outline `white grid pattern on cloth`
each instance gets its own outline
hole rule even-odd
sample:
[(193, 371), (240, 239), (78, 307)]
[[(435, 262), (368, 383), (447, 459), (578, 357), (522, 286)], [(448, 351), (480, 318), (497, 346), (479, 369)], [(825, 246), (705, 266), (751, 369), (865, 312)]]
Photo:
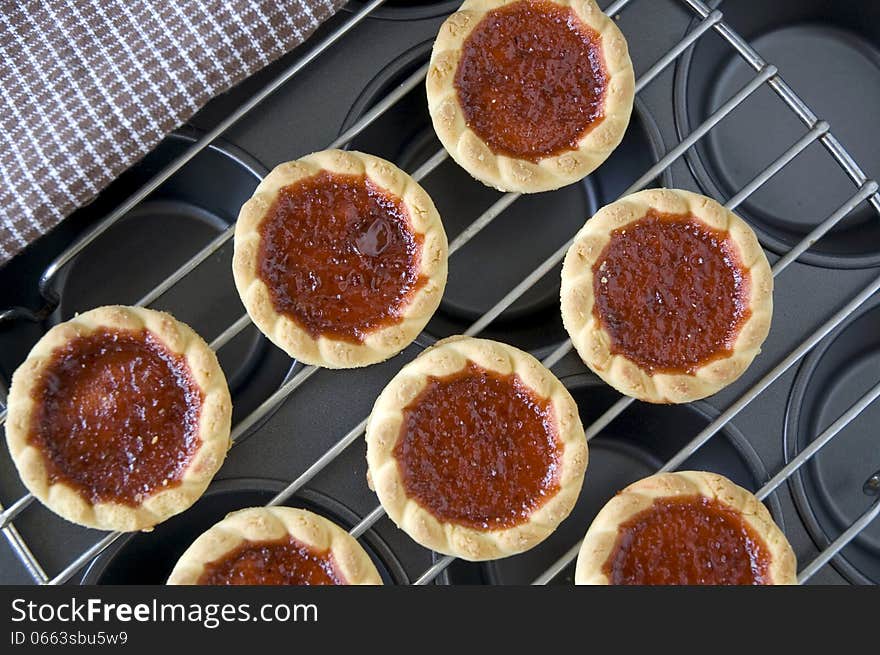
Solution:
[[(4, 99), (14, 108), (25, 103), (31, 103), (25, 110), (32, 120), (23, 124), (22, 128), (26, 130), (36, 151), (33, 155), (48, 162), (48, 173), (56, 184), (62, 184), (59, 171), (64, 161), (75, 161), (77, 155), (70, 150), (68, 136), (74, 129), (72, 121), (67, 116), (63, 126), (51, 123), (43, 105), (25, 96), (25, 86), (18, 86), (18, 94)], [(10, 80), (0, 80), (0, 94), (5, 94), (12, 85), (6, 83), (22, 76), (26, 73), (14, 65), (4, 69)], [(77, 181), (81, 181), (89, 194), (97, 193), (98, 189), (88, 175), (83, 174), (82, 166), (76, 166), (72, 168)], [(44, 67), (37, 67), (32, 71), (37, 74), (40, 83), (47, 87), (52, 84)], [(18, 47), (27, 51), (31, 46), (21, 39), (15, 29), (10, 29), (10, 34)], [(7, 56), (3, 48), (4, 44), (0, 43), (0, 58), (6, 60)], [(72, 187), (69, 192), (74, 196), (74, 203), (79, 196)], [(0, 16), (3, 21), (8, 30), (8, 17)], [(11, 129), (8, 125), (0, 125), (0, 131)], [(19, 121), (18, 112), (13, 109), (12, 115)], [(96, 153), (92, 148), (90, 153), (93, 158)], [(38, 131), (35, 135), (33, 127)], [(106, 169), (108, 176), (110, 171)]]
[[(91, 70), (92, 75), (97, 75), (96, 86), (114, 113), (125, 126), (131, 135), (139, 149), (146, 148), (138, 131), (134, 126), (126, 112), (132, 104), (131, 100), (124, 105), (114, 102), (114, 98), (119, 97), (118, 92), (113, 89), (117, 84), (123, 87), (122, 92), (130, 98), (135, 98), (134, 90), (129, 79), (124, 75), (102, 39), (79, 9), (77, 3), (72, 3), (71, 10), (77, 25), (81, 26), (86, 38), (90, 41), (90, 45), (97, 50), (100, 57), (87, 53), (87, 56), (94, 66)], [(93, 155), (98, 157), (90, 143), (86, 145), (91, 148)], [(112, 175), (108, 168), (105, 173)]]
[(344, 4), (344, 0), (293, 0), (284, 4), (265, 0), (190, 0), (186, 3), (155, 3), (150, 0), (0, 0), (0, 266), (75, 209), (88, 203), (120, 173), (156, 146), (163, 136), (187, 120), (209, 100), (299, 44)]

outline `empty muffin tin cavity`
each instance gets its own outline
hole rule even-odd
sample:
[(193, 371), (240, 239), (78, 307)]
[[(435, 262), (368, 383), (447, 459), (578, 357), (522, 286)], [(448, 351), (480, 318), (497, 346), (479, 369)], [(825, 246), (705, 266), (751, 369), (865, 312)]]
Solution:
[[(816, 349), (800, 368), (791, 393), (787, 412), (785, 437), (786, 453), (790, 459), (805, 448), (878, 382), (877, 373), (880, 369), (880, 297), (851, 317)], [(790, 484), (800, 513), (816, 545), (823, 549), (860, 516), (875, 499), (870, 486), (865, 484), (880, 467), (880, 401), (875, 400), (791, 478)], [(880, 584), (880, 523), (873, 521), (833, 561), (833, 565), (852, 582)]]
[[(859, 162), (869, 178), (880, 176), (880, 160), (876, 124), (880, 109), (880, 3), (862, 2), (841, 3), (830, 0), (783, 0), (773, 3), (772, 12), (761, 0), (740, 0), (719, 3), (727, 22), (740, 32), (765, 59), (776, 65), (785, 81), (804, 99)], [(727, 199), (740, 190), (749, 180), (808, 131), (806, 127), (765, 84), (687, 154), (687, 160), (704, 193)], [(856, 187), (818, 140), (741, 205), (737, 211), (755, 228), (764, 245), (780, 254), (787, 251), (854, 194)], [(675, 120), (680, 135), (688, 134), (756, 73), (724, 40), (714, 34), (702, 39), (679, 61), (675, 86)], [(850, 268), (880, 265), (880, 223), (874, 210), (865, 202), (800, 258), (807, 263), (831, 267)]]
[[(278, 481), (263, 479), (230, 479), (213, 483), (206, 493), (190, 510), (163, 523), (150, 532), (133, 533), (124, 537), (91, 563), (83, 577), (82, 584), (164, 584), (177, 561), (195, 539), (231, 512), (246, 508), (264, 506), (286, 485)], [(285, 504), (314, 512), (349, 530), (361, 520), (350, 509), (323, 494), (303, 489), (299, 494)], [(368, 531), (359, 541), (373, 560), (385, 584), (399, 584), (408, 582), (403, 568), (386, 544), (373, 531)]]
[[(60, 303), (51, 318), (55, 321), (67, 320), (78, 312), (102, 305), (136, 302), (235, 221), (240, 207), (250, 196), (266, 169), (239, 149), (217, 144), (201, 153), (84, 250), (59, 277), (57, 285)], [(232, 239), (150, 306), (171, 313), (192, 327), (209, 342), (245, 313), (231, 280)], [(235, 423), (248, 415), (291, 374), (294, 364), (287, 355), (275, 347), (252, 325), (218, 351), (218, 355), (232, 393)], [(194, 139), (177, 133), (168, 138), (139, 166), (150, 167), (178, 156)], [(214, 280), (228, 280), (229, 284), (217, 284)]]

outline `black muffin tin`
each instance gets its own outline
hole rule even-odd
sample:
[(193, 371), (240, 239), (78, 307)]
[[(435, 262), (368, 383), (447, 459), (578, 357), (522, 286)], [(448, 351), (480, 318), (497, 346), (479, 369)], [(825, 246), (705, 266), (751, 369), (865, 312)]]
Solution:
[[(388, 1), (173, 176), (65, 267), (44, 296), (37, 285), (48, 264), (190, 145), (365, 5), (354, 2), (325, 25), (308, 44), (214, 101), (96, 199), (0, 270), (0, 309), (13, 308), (0, 323), (0, 401), (16, 367), (49, 326), (78, 312), (105, 303), (134, 303), (229, 226), (267, 168), (326, 146), (425, 62), (439, 24), (458, 3)], [(597, 208), (613, 200), (755, 75), (724, 38), (711, 30), (639, 93), (625, 141), (603, 166), (584, 181), (562, 190), (519, 199), (451, 259), (448, 289), (437, 314), (414, 345), (387, 363), (352, 371), (319, 371), (245, 434), (234, 448), (207, 494), (194, 507), (148, 533), (123, 536), (70, 580), (74, 583), (163, 583), (176, 558), (198, 533), (233, 509), (265, 503), (366, 416), (380, 390), (400, 367), (439, 337), (462, 332), (569, 238)], [(865, 202), (776, 279), (774, 324), (762, 353), (739, 381), (705, 401), (675, 407), (633, 403), (592, 442), (590, 463), (579, 505), (552, 537), (527, 554), (487, 564), (454, 563), (436, 579), (438, 583), (528, 583), (573, 546), (603, 503), (624, 485), (655, 471), (880, 274), (880, 216)], [(880, 176), (880, 139), (875, 125), (880, 109), (880, 9), (872, 2), (726, 0), (718, 6), (728, 23), (756, 47), (831, 128), (870, 178)], [(797, 365), (785, 372), (685, 463), (686, 467), (717, 471), (754, 491), (880, 380), (880, 297), (868, 300)], [(766, 502), (805, 566), (873, 502), (862, 485), (880, 466), (879, 403), (870, 406)], [(698, 190), (725, 202), (807, 131), (802, 122), (765, 84), (650, 184)], [(736, 210), (755, 228), (773, 262), (856, 192), (856, 186), (816, 141)], [(211, 341), (244, 313), (231, 281), (231, 244), (225, 245), (151, 306), (171, 311)], [(219, 351), (239, 421), (301, 369), (249, 326)], [(289, 501), (351, 528), (378, 505), (367, 485), (364, 439), (358, 439)], [(414, 170), (438, 150), (421, 83), (349, 144)], [(618, 15), (639, 78), (698, 22), (693, 1), (633, 0)], [(481, 333), (545, 356), (566, 339), (558, 314), (558, 266)], [(13, 523), (51, 578), (105, 535), (64, 522), (34, 502)], [(447, 160), (424, 179), (452, 239), (500, 197)], [(361, 538), (388, 583), (414, 582), (437, 559), (383, 518)], [(880, 583), (880, 519), (811, 579), (812, 583)], [(570, 353), (553, 368), (576, 398), (586, 426), (620, 398)], [(0, 499), (7, 508), (25, 492), (4, 448), (0, 454)], [(0, 583), (33, 581), (11, 549), (0, 547)], [(554, 582), (570, 584), (574, 573), (569, 566)]]

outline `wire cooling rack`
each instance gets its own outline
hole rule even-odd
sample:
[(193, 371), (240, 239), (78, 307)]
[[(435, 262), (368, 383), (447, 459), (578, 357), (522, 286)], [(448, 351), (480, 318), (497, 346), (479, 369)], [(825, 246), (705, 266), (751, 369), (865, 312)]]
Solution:
[[(747, 41), (725, 23), (722, 12), (711, 10), (702, 0), (680, 0), (698, 20), (692, 29), (636, 80), (636, 93), (640, 92), (685, 51), (712, 29), (755, 71), (752, 79), (650, 168), (621, 195), (627, 195), (644, 188), (758, 89), (767, 84), (804, 125), (806, 132), (738, 192), (722, 203), (732, 211), (814, 142), (820, 142), (857, 188), (851, 197), (773, 265), (772, 271), (775, 278), (865, 200), (880, 214), (880, 195), (877, 182), (869, 179), (832, 132), (829, 123), (820, 119), (780, 76), (776, 68), (760, 56)], [(38, 289), (46, 300), (58, 300), (52, 285), (59, 272), (97, 238), (206, 147), (317, 58), (386, 1), (372, 0), (340, 25), (321, 42), (169, 164), (91, 230), (52, 261), (41, 276)], [(660, 471), (675, 470), (784, 373), (880, 289), (880, 275), (830, 317), (665, 464)], [(35, 498), (28, 493), (0, 512), (0, 528), (20, 561), (37, 584), (62, 584), (124, 534), (117, 532), (107, 534), (50, 578), (12, 522)], [(763, 501), (880, 396), (880, 380), (755, 493)], [(571, 239), (557, 250), (464, 332), (476, 336), (561, 261), (572, 243)], [(427, 64), (418, 69), (327, 147), (336, 148), (345, 146), (413, 89), (422, 83), (429, 69)], [(276, 506), (287, 501), (364, 433), (367, 421), (365, 417), (267, 504)], [(797, 575), (802, 584), (815, 574), (880, 514), (880, 495), (856, 520)], [(307, 365), (232, 429), (233, 444), (254, 425), (283, 402), (319, 370)], [(232, 238), (235, 225), (231, 225), (136, 304), (144, 307), (154, 302)], [(450, 258), (519, 198), (519, 193), (506, 193), (449, 244)], [(586, 429), (587, 440), (593, 439), (636, 400), (623, 396)], [(580, 543), (576, 544), (533, 582), (547, 584), (576, 558)], [(251, 323), (245, 314), (221, 333), (209, 345), (217, 351)], [(413, 584), (429, 584), (456, 559), (440, 556)], [(357, 539), (386, 514), (380, 504), (350, 531)], [(442, 149), (411, 174), (417, 181), (427, 176), (449, 156)], [(550, 369), (573, 349), (567, 340), (542, 361)], [(616, 0), (605, 12), (612, 17), (638, 0)], [(880, 493), (880, 470), (865, 482), (865, 491)], [(21, 310), (13, 309), (0, 313), (0, 320), (15, 318)], [(0, 411), (0, 426), (6, 420), (6, 410)]]

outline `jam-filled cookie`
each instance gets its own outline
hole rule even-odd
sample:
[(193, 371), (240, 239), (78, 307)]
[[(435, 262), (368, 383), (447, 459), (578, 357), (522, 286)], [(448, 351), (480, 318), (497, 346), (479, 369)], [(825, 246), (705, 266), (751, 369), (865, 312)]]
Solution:
[(382, 585), (382, 580), (369, 556), (355, 539), (340, 527), (323, 517), (308, 511), (286, 507), (260, 507), (240, 510), (229, 515), (197, 538), (178, 560), (168, 580), (170, 585)]
[(368, 365), (387, 359), (410, 344), (432, 316), (442, 297), (447, 275), (447, 239), (431, 197), (408, 175), (387, 161), (362, 153), (334, 150), (315, 153), (278, 166), (263, 180), (241, 210), (236, 227), (233, 270), (236, 287), (253, 322), (272, 341), (300, 362), (332, 368), (348, 368)]
[(622, 393), (644, 401), (682, 403), (712, 395), (738, 378), (755, 358), (768, 333), (771, 321), (773, 280), (769, 263), (749, 225), (712, 199), (683, 190), (653, 189), (632, 194), (601, 209), (579, 232), (566, 256), (562, 272), (561, 301), (563, 322), (581, 358), (593, 371)]
[(10, 452), (24, 484), (47, 507), (68, 520), (94, 528), (125, 531), (146, 529), (191, 506), (202, 494), (224, 460), (230, 441), (231, 401), (225, 378), (213, 351), (192, 329), (165, 313), (136, 307), (110, 306), (90, 310), (52, 328), (36, 344), (25, 361), (14, 373), (10, 390), (6, 434)]
[(498, 558), (525, 551), (545, 539), (570, 512), (580, 492), (587, 463), (587, 445), (576, 404), (562, 384), (542, 364), (529, 355), (510, 346), (486, 340), (452, 336), (429, 349), (401, 370), (379, 396), (369, 419), (366, 436), (370, 480), (390, 518), (420, 544), (435, 551), (475, 561)]
[(590, 0), (468, 0), (444, 22), (434, 43), (427, 80), (428, 106), (437, 135), (452, 158), (475, 178), (502, 191), (535, 192), (551, 190), (579, 181), (599, 166), (621, 142), (631, 116), (634, 93), (634, 76), (626, 42), (618, 27)]
[(599, 513), (589, 528), (578, 557), (575, 578), (576, 584), (656, 585), (783, 585), (796, 583), (796, 560), (792, 548), (764, 505), (751, 493), (718, 474), (692, 471), (657, 474), (634, 483), (616, 495)]

